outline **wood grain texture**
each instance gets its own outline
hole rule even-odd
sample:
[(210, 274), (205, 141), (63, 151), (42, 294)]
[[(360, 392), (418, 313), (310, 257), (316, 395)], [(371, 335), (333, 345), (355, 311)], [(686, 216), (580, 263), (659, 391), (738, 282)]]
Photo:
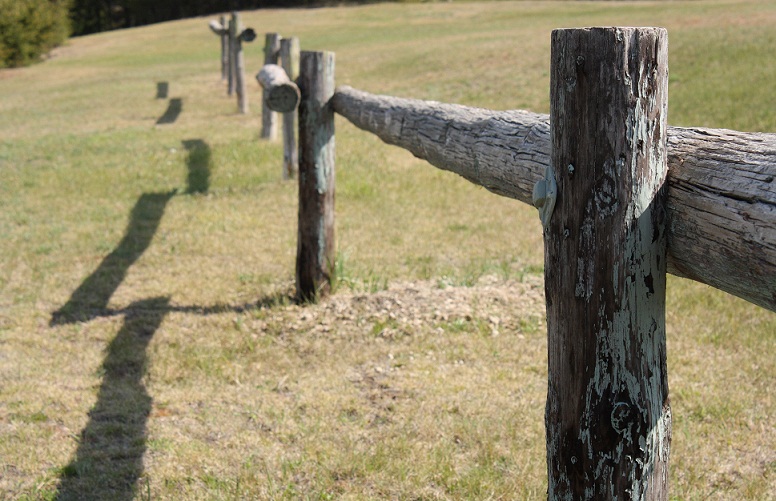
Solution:
[[(776, 312), (776, 143), (776, 134), (735, 132), (730, 130), (668, 127), (668, 198), (667, 205), (668, 245), (668, 272), (710, 285)], [(457, 173), (472, 182), (500, 195), (531, 203), (534, 184), (541, 179), (550, 163), (550, 116), (523, 111), (493, 111), (457, 105), (371, 94), (347, 87), (339, 87), (333, 99), (335, 111), (361, 129), (374, 133), (386, 143), (399, 146), (439, 168)]]
[(546, 408), (548, 499), (603, 500), (629, 499), (666, 501), (671, 424), (666, 367), (665, 297), (666, 291), (666, 232), (665, 228), (666, 126), (668, 76), (666, 30), (657, 28), (592, 28), (553, 31), (551, 65), (551, 172), (558, 184), (558, 197), (544, 233), (548, 348), (548, 391)]
[(300, 60), (300, 74), (298, 82), (302, 97), (299, 109), (299, 197), (298, 242), (296, 269), (296, 286), (298, 299), (305, 301), (314, 301), (330, 293), (332, 275), (336, 254), (334, 215), (335, 191), (335, 155), (334, 114), (331, 104), (331, 98), (334, 93), (334, 52), (302, 52)]

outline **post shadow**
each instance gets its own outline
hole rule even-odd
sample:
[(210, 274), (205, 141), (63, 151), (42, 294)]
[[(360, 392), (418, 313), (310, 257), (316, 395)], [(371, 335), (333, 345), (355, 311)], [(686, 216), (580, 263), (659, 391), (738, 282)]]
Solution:
[(169, 87), (169, 83), (165, 81), (161, 82), (157, 82), (157, 90), (156, 99), (166, 99), (168, 96)]
[(182, 98), (172, 98), (169, 102), (168, 107), (163, 115), (157, 120), (156, 124), (168, 124), (173, 123), (176, 121), (182, 110)]
[(212, 169), (212, 157), (211, 150), (208, 144), (201, 139), (182, 140), (183, 147), (188, 151), (187, 163), (188, 169), (187, 187), (186, 194), (201, 193), (206, 193), (209, 188), (210, 177)]
[(159, 327), (169, 309), (170, 297), (158, 297), (133, 303), (125, 312), (124, 324), (108, 347), (102, 367), (104, 374), (96, 403), (89, 413), (89, 421), (81, 433), (78, 449), (72, 461), (61, 470), (55, 501), (91, 499), (108, 499), (116, 501), (132, 500), (137, 490), (136, 484), (143, 472), (143, 458), (146, 448), (146, 423), (152, 407), (152, 399), (148, 394), (142, 382), (147, 363), (146, 349), (152, 337)]
[(104, 312), (111, 297), (124, 279), (131, 265), (140, 258), (150, 244), (157, 230), (168, 201), (174, 196), (175, 190), (167, 193), (148, 193), (141, 195), (131, 212), (130, 220), (123, 238), (116, 248), (104, 259), (96, 270), (75, 290), (66, 304), (52, 314), (50, 325), (58, 325), (87, 320), (99, 316)]

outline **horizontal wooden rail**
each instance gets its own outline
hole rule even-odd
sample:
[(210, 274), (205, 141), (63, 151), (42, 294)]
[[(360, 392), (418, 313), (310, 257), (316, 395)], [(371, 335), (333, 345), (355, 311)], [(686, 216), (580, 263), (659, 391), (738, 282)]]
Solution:
[[(776, 312), (776, 134), (739, 132), (730, 130), (668, 127), (668, 199), (667, 203), (668, 233), (668, 272), (704, 283)], [(549, 116), (523, 111), (493, 111), (456, 105), (370, 94), (347, 87), (339, 87), (332, 98), (334, 110), (361, 129), (374, 133), (386, 143), (402, 147), (440, 169), (451, 171), (495, 193), (531, 204), (534, 184), (543, 178), (550, 161), (550, 135)]]
[(296, 110), (300, 100), (300, 92), (298, 86), (289, 77), (285, 71), (281, 66), (273, 64), (263, 65), (256, 78), (264, 91), (266, 103), (270, 110), (277, 112), (286, 113)]

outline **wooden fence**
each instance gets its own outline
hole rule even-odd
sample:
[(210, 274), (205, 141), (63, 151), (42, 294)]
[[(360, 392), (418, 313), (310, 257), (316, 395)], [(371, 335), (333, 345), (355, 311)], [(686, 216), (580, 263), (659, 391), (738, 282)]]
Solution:
[(667, 33), (659, 28), (595, 28), (553, 31), (551, 59), (551, 112), (549, 116), (522, 111), (497, 112), (461, 106), (375, 95), (345, 87), (334, 88), (334, 53), (302, 52), (299, 80), (299, 233), (296, 276), (298, 297), (310, 301), (328, 292), (335, 255), (334, 210), (334, 113), (444, 170), (452, 171), (495, 193), (537, 206), (544, 230), (549, 360), (548, 398), (546, 407), (548, 491), (549, 499), (666, 499), (671, 422), (666, 369), (665, 310), (666, 273), (694, 279), (776, 312), (776, 134), (667, 127)]
[(236, 93), (238, 108), (241, 114), (248, 114), (248, 102), (246, 90), (244, 63), (244, 57), (242, 47), (242, 42), (252, 42), (256, 37), (255, 31), (251, 28), (243, 28), (240, 21), (239, 13), (233, 11), (227, 25), (225, 16), (221, 16), (219, 21), (211, 20), (209, 26), (212, 32), (220, 37), (221, 47), (221, 71), (222, 79), (227, 79), (227, 93), (230, 97)]

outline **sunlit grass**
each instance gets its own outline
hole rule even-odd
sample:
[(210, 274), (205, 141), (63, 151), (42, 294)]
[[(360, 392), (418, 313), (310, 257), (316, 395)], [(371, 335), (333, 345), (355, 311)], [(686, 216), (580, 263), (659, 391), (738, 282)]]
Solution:
[[(263, 58), (259, 44), (245, 45), (252, 113), (242, 117), (220, 81), (218, 41), (201, 18), (74, 39), (43, 65), (0, 73), (0, 490), (7, 498), (42, 499), (108, 490), (87, 467), (102, 457), (80, 438), (83, 430), (95, 431), (93, 411), (105, 408), (141, 425), (128, 442), (125, 497), (160, 499), (536, 499), (545, 497), (544, 401), (546, 390), (546, 339), (540, 290), (543, 260), (540, 225), (534, 209), (497, 196), (428, 165), (337, 118), (337, 186), (338, 290), (332, 303), (302, 308), (291, 303), (296, 247), (296, 185), (281, 180), (282, 146), (259, 141), (258, 88), (253, 78)], [(302, 48), (337, 52), (337, 82), (374, 92), (500, 109), (519, 108), (548, 112), (550, 32), (553, 28), (598, 25), (660, 25), (669, 31), (669, 123), (776, 132), (773, 96), (776, 8), (774, 2), (732, 0), (679, 2), (475, 2), (379, 4), (348, 8), (271, 10), (243, 13), (243, 22), (259, 31), (300, 36)], [(668, 359), (674, 423), (670, 490), (673, 499), (768, 499), (776, 493), (774, 411), (776, 315), (699, 284), (671, 278), (668, 293)], [(105, 367), (117, 338), (141, 350), (142, 379), (130, 386), (130, 397), (150, 397), (147, 417), (132, 401), (105, 397), (116, 377)], [(80, 301), (106, 304), (79, 322), (49, 323), (98, 269), (103, 288), (116, 283), (108, 298), (80, 297)], [(181, 99), (182, 111), (173, 124), (155, 125), (173, 97)], [(159, 82), (168, 82), (169, 97), (155, 97)], [(492, 280), (514, 293), (487, 291)], [(430, 311), (409, 315), (416, 302)], [(62, 491), (62, 479), (79, 480)], [(459, 315), (446, 310), (453, 299)]]

